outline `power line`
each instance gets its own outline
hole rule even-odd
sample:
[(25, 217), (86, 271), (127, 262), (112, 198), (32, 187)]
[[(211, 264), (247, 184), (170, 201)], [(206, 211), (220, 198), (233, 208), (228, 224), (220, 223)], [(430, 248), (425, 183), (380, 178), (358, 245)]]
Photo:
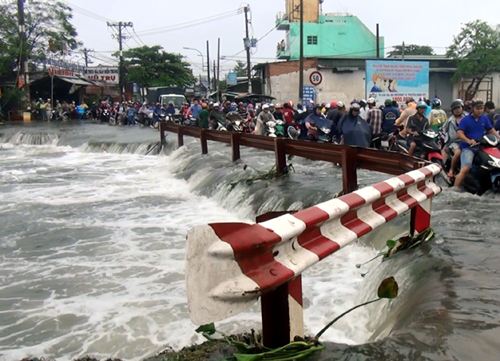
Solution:
[(111, 22), (115, 21), (105, 17), (80, 7), (69, 2), (65, 0), (64, 1), (73, 8), (73, 11), (92, 18), (99, 21), (106, 22)]
[(187, 23), (183, 23), (161, 28), (152, 29), (136, 32), (142, 36), (147, 36), (160, 34), (168, 32), (180, 30), (204, 24), (221, 20), (235, 16), (243, 13), (243, 9), (239, 8), (239, 9), (213, 16), (193, 21)]

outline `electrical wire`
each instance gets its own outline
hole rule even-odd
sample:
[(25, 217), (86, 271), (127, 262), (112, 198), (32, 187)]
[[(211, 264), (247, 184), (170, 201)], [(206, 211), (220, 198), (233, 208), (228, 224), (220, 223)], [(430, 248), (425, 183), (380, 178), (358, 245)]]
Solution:
[(200, 19), (186, 23), (176, 24), (171, 26), (160, 28), (146, 30), (135, 33), (142, 36), (147, 36), (161, 34), (174, 31), (181, 30), (192, 27), (202, 25), (208, 23), (217, 21), (236, 16), (242, 13), (243, 11), (242, 9), (232, 10), (232, 11), (209, 17)]
[(92, 18), (99, 21), (105, 22), (113, 22), (115, 21), (105, 17), (80, 7), (69, 2), (68, 1), (64, 0), (67, 4), (71, 6), (73, 11), (78, 13)]

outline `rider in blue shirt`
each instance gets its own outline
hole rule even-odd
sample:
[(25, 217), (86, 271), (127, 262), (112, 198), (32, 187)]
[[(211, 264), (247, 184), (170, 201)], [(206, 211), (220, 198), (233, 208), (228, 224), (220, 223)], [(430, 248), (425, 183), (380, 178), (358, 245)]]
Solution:
[(190, 109), (192, 113), (191, 115), (192, 117), (197, 119), (202, 109), (202, 107), (199, 103), (199, 100), (197, 99), (195, 99), (192, 106), (191, 105)]
[(484, 113), (484, 102), (479, 99), (474, 99), (472, 102), (472, 113), (463, 118), (460, 122), (457, 133), (458, 137), (461, 141), (460, 148), (462, 150), (461, 157), (461, 169), (459, 174), (457, 175), (455, 183), (455, 188), (459, 188), (472, 166), (475, 155), (478, 149), (475, 147), (476, 141), (482, 138), (487, 133), (493, 134), (498, 138), (499, 136), (496, 130), (492, 126), (488, 118)]

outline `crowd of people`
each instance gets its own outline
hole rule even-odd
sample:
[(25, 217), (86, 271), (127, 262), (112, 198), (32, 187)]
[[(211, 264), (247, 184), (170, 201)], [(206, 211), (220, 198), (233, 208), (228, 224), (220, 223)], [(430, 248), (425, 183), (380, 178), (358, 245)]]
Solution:
[[(466, 103), (459, 99), (452, 102), (450, 116), (443, 110), (441, 100), (437, 97), (431, 100), (421, 98), (417, 101), (411, 98), (402, 106), (389, 98), (380, 107), (374, 98), (357, 100), (353, 99), (348, 108), (343, 101), (317, 104), (311, 102), (295, 107), (292, 101), (283, 104), (264, 103), (256, 105), (249, 103), (225, 101), (221, 103), (195, 99), (191, 104), (185, 102), (180, 109), (176, 109), (173, 103), (163, 105), (159, 103), (127, 102), (117, 103), (108, 99), (88, 105), (84, 102), (79, 104), (56, 101), (53, 110), (50, 100), (45, 101), (41, 99), (33, 103), (33, 110), (41, 120), (80, 118), (86, 118), (93, 122), (108, 122), (112, 125), (125, 125), (132, 126), (138, 124), (155, 128), (159, 121), (171, 121), (207, 129), (237, 131), (258, 135), (281, 136), (310, 141), (330, 142), (355, 146), (381, 148), (381, 142), (376, 140), (381, 134), (389, 135), (394, 139), (404, 140), (407, 144), (409, 155), (414, 155), (422, 145), (421, 134), (430, 128), (439, 134), (439, 142), (443, 158), (451, 161), (448, 174), (449, 178), (456, 178), (455, 184), (459, 186), (470, 169), (474, 158), (474, 146), (477, 139), (488, 133), (498, 136), (500, 129), (500, 112), (495, 110), (495, 103), (475, 99)], [(280, 133), (273, 128), (278, 125), (285, 130)], [(461, 171), (456, 175), (457, 164), (461, 164)]]

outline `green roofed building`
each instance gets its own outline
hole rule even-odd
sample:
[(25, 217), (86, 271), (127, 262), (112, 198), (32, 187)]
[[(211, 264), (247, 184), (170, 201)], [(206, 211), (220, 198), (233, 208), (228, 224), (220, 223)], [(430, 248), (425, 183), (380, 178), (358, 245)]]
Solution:
[[(376, 35), (361, 22), (356, 16), (348, 14), (329, 13), (323, 14), (321, 8), (322, 0), (303, 0), (304, 6), (304, 57), (311, 58), (347, 57), (352, 58), (375, 58), (377, 54), (377, 46)], [(286, 37), (277, 45), (277, 58), (284, 60), (298, 60), (300, 51), (300, 0), (286, 0), (286, 11), (278, 13), (276, 20), (277, 30), (286, 30)], [(384, 58), (384, 38), (380, 36), (380, 57)]]

